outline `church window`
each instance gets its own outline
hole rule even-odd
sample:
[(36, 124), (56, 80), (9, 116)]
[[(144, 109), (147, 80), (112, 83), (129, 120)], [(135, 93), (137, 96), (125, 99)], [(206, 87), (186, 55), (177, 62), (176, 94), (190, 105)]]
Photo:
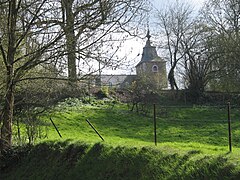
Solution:
[(152, 68), (152, 72), (158, 72), (158, 66), (157, 65), (153, 65)]

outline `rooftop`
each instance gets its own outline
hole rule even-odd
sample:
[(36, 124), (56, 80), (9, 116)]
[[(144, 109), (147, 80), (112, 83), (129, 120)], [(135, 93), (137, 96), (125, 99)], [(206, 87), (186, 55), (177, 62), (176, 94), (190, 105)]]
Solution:
[(156, 47), (151, 45), (151, 41), (150, 40), (151, 36), (149, 30), (147, 32), (146, 38), (147, 36), (147, 40), (145, 46), (144, 46), (141, 60), (137, 65), (137, 66), (143, 62), (150, 61), (163, 61), (158, 55), (156, 49)]

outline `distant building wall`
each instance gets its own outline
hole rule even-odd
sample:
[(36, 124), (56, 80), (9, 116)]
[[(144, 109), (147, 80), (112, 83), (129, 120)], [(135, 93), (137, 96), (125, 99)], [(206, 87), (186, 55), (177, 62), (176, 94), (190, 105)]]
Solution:
[[(130, 86), (132, 82), (136, 79), (136, 75), (101, 75), (101, 77), (97, 76), (95, 77), (99, 77), (95, 79), (101, 79), (101, 85), (104, 86), (114, 87), (121, 88), (125, 88)], [(94, 84), (97, 85), (99, 85), (99, 83)]]
[(152, 84), (155, 88), (160, 89), (168, 88), (167, 87), (168, 83), (167, 85), (166, 68), (166, 62), (164, 61), (151, 61), (147, 62), (143, 62), (137, 65), (139, 66), (136, 67), (137, 75), (138, 77), (143, 78), (144, 78), (145, 81), (147, 81)]

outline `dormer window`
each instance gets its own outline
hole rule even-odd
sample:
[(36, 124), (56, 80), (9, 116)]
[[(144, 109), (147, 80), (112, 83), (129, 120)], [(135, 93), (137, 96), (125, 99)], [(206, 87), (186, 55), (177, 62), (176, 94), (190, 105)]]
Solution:
[(157, 65), (153, 65), (152, 68), (152, 72), (158, 72), (158, 66)]

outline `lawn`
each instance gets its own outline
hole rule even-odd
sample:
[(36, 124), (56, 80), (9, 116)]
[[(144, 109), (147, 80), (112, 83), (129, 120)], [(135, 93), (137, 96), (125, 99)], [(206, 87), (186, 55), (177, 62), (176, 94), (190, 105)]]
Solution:
[[(138, 146), (154, 146), (153, 116), (151, 111), (148, 115), (143, 115), (129, 110), (127, 105), (118, 103), (113, 106), (111, 102), (96, 101), (91, 104), (84, 104), (75, 100), (75, 103), (63, 103), (58, 105), (51, 113), (41, 118), (49, 124), (48, 129), (48, 140), (54, 140), (67, 139), (80, 140), (92, 143), (100, 142), (102, 141), (86, 121), (87, 118), (101, 135), (104, 139), (105, 143), (115, 146), (121, 145)], [(164, 145), (171, 146), (183, 149), (195, 148), (202, 151), (213, 151), (210, 153), (224, 152), (228, 152), (228, 133), (227, 112), (226, 108), (200, 106), (190, 107), (166, 107), (156, 106), (157, 116), (157, 137), (158, 147), (160, 148)], [(232, 131), (232, 139), (233, 151), (239, 151), (240, 145), (240, 114), (238, 108), (231, 109)], [(51, 117), (58, 128), (63, 138), (60, 138), (54, 128), (51, 124), (49, 118)]]
[[(129, 110), (127, 105), (110, 101), (98, 100), (94, 100), (89, 103), (83, 103), (79, 100), (75, 99), (69, 99), (64, 102), (60, 103), (50, 111), (41, 117), (48, 130), (42, 134), (47, 133), (47, 138), (39, 139), (33, 147), (19, 152), (27, 154), (20, 159), (20, 163), (11, 166), (0, 175), (4, 179), (13, 179), (17, 178), (22, 179), (95, 179), (131, 179), (234, 179), (240, 179), (240, 144), (238, 139), (240, 132), (239, 112), (238, 108), (231, 109), (232, 126), (233, 152), (229, 154), (228, 139), (228, 133), (227, 112), (226, 107), (210, 107), (204, 106), (182, 107), (163, 107), (159, 105), (156, 106), (157, 118), (157, 147), (154, 143), (153, 122), (152, 105), (149, 106), (149, 113), (144, 115)], [(105, 140), (103, 142), (86, 121), (87, 118)], [(50, 121), (51, 117), (62, 136), (61, 138)]]

